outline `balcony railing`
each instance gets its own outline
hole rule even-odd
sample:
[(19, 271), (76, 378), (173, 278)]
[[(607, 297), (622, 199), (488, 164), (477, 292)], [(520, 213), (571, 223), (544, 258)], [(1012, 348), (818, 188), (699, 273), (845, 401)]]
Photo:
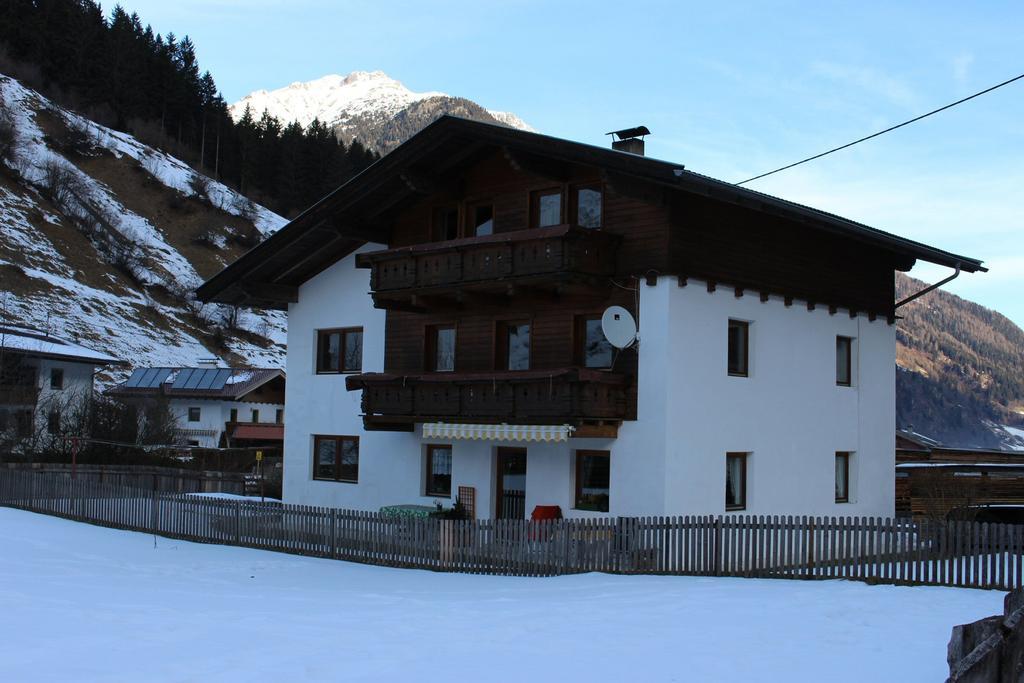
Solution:
[(437, 420), (475, 420), (487, 422), (574, 423), (586, 420), (628, 420), (627, 393), (628, 378), (624, 375), (579, 368), (561, 369), (479, 374), (435, 373), (416, 375), (373, 373), (347, 377), (348, 390), (362, 390), (362, 408), (364, 415), (381, 417), (407, 423)]
[(441, 290), (489, 282), (522, 279), (542, 280), (547, 276), (611, 276), (615, 269), (615, 248), (622, 236), (571, 225), (549, 227), (431, 243), (361, 254), (357, 258), (357, 266), (371, 269), (371, 287), (375, 293), (398, 292), (405, 290)]

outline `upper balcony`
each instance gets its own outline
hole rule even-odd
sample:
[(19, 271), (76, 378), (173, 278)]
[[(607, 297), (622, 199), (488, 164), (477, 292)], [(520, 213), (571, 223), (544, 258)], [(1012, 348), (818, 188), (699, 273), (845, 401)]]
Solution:
[(562, 288), (575, 283), (602, 283), (615, 272), (615, 254), (622, 236), (572, 225), (561, 225), (416, 245), (357, 255), (357, 266), (371, 269), (371, 285), (375, 305), (380, 308), (418, 309), (429, 299), (432, 308), (445, 303), (461, 304), (467, 295), (512, 296), (517, 288), (560, 292)]
[(621, 374), (573, 367), (560, 369), (479, 373), (430, 373), (411, 375), (372, 373), (349, 376), (346, 381), (348, 390), (362, 390), (362, 408), (367, 429), (411, 429), (415, 422), (442, 421), (503, 422), (529, 424), (570, 424), (575, 426), (587, 422), (615, 423), (634, 418), (630, 415), (628, 397), (629, 378)]

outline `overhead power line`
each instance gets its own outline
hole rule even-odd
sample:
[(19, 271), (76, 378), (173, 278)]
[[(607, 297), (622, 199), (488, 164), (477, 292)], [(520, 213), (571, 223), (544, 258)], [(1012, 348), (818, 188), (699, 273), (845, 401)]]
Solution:
[(898, 124), (851, 142), (790, 164), (736, 183), (736, 185), (742, 185), (791, 168), (825, 156), (879, 136), (923, 119), (973, 99), (1024, 78), (1024, 73), (1017, 76), (961, 99)]

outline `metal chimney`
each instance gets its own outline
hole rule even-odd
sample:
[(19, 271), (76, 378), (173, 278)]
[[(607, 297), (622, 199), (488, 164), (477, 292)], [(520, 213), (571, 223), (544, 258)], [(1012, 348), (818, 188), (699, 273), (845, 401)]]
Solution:
[(635, 127), (606, 133), (615, 137), (612, 143), (613, 149), (641, 156), (644, 156), (645, 147), (644, 136), (651, 134), (649, 130), (646, 126), (639, 126)]

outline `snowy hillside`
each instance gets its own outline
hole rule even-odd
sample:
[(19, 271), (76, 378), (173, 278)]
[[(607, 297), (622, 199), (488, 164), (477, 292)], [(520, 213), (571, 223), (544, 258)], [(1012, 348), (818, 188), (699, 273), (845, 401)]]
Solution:
[[(435, 98), (455, 99), (444, 93), (436, 92), (413, 92), (398, 81), (381, 72), (354, 71), (346, 76), (330, 75), (308, 82), (296, 82), (274, 91), (259, 90), (249, 94), (228, 108), (236, 120), (241, 118), (248, 106), (253, 117), (258, 118), (266, 111), (284, 123), (296, 121), (305, 127), (316, 118), (334, 127), (343, 138), (357, 137), (363, 142), (376, 147), (374, 129), (387, 123), (413, 104)], [(511, 127), (533, 131), (531, 127), (515, 114), (484, 109), (486, 116), (491, 120)]]
[(200, 174), (176, 158), (59, 107), (9, 77), (0, 75), (0, 276), (0, 313), (10, 320), (58, 334), (136, 364), (188, 365), (214, 353), (234, 362), (263, 366), (283, 365), (285, 316), (280, 313), (262, 313), (199, 305), (190, 296), (198, 284), (283, 225), (285, 220)]

